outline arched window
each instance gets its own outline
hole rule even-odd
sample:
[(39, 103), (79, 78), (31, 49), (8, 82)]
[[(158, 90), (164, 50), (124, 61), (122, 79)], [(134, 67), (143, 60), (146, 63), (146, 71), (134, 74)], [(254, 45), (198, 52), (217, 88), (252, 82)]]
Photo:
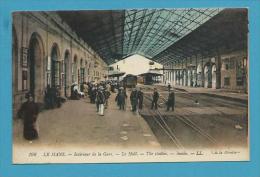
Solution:
[(59, 60), (58, 59), (59, 55), (58, 57), (58, 47), (55, 43), (52, 48), (51, 55), (51, 86), (54, 87), (59, 87), (60, 85), (60, 71), (61, 71), (60, 69), (61, 65)]
[(80, 81), (80, 85), (81, 84), (84, 82), (85, 78), (85, 69), (83, 59), (81, 59), (80, 62), (80, 79), (79, 77)]
[(72, 67), (72, 83), (75, 83), (76, 81), (77, 66), (77, 55), (75, 55), (73, 60)]

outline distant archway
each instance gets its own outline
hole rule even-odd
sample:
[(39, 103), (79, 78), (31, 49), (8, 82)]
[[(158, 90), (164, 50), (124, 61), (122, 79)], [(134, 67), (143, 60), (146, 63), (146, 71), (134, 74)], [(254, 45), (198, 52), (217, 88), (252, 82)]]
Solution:
[(196, 85), (196, 70), (192, 70), (192, 86), (195, 87), (196, 87), (197, 83)]
[(204, 68), (204, 87), (207, 88), (211, 88), (212, 86), (212, 78), (211, 65), (210, 64), (206, 64)]
[(202, 71), (202, 67), (200, 63), (197, 67), (197, 72), (196, 70), (197, 74), (197, 86), (200, 87), (202, 86), (202, 73), (203, 75)]
[(216, 69), (216, 65), (214, 64), (212, 67), (212, 88), (215, 89), (216, 89), (217, 83)]
[(183, 86), (187, 86), (187, 74), (186, 70), (183, 70)]
[(173, 71), (173, 85), (176, 85), (176, 71)]
[(191, 70), (188, 70), (188, 72), (187, 76), (188, 74), (187, 83), (188, 86), (192, 86), (191, 83), (191, 77), (192, 79), (191, 74)]
[(180, 70), (178, 70), (177, 73), (177, 85), (180, 85), (180, 78), (181, 80), (180, 75)]

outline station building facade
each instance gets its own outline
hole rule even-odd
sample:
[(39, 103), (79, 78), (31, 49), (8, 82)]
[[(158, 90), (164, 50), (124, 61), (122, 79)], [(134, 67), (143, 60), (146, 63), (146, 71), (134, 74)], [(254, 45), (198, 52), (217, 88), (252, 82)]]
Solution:
[(247, 92), (248, 72), (248, 56), (246, 48), (245, 50), (234, 51), (230, 52), (224, 50), (220, 53), (216, 52), (215, 54), (204, 56), (200, 54), (184, 59), (180, 62), (170, 63), (164, 66), (164, 82), (174, 85), (193, 87), (199, 87), (217, 89), (225, 89), (244, 92)]
[(84, 82), (94, 81), (98, 82), (105, 79), (107, 70), (107, 65), (99, 55), (86, 43), (65, 23), (61, 19), (55, 12), (14, 12), (13, 17), (12, 34), (13, 32), (12, 50), (13, 76), (12, 74), (13, 84), (13, 110), (14, 116), (20, 106), (25, 100), (25, 94), (29, 91), (33, 93), (36, 102), (43, 102), (44, 97), (44, 93), (48, 85), (58, 88), (62, 96), (66, 97), (70, 97), (70, 86), (74, 83), (80, 84)]

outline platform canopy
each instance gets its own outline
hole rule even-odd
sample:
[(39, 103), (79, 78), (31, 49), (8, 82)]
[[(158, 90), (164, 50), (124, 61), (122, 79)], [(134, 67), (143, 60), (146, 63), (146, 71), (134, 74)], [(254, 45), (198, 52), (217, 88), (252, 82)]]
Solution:
[(108, 75), (108, 77), (119, 77), (125, 75), (125, 72), (115, 71), (110, 71)]
[[(140, 9), (118, 10), (97, 10), (75, 11), (59, 11), (58, 13), (63, 20), (84, 40), (102, 57), (107, 64), (115, 63), (115, 60), (120, 60), (132, 55), (138, 54), (154, 61), (164, 63), (164, 58), (174, 49), (171, 47), (183, 38), (191, 33), (214, 17), (221, 13), (223, 9), (208, 8), (203, 9), (186, 8), (182, 9)], [(183, 55), (177, 54), (173, 53), (179, 57)], [(212, 28), (211, 30), (216, 30)]]

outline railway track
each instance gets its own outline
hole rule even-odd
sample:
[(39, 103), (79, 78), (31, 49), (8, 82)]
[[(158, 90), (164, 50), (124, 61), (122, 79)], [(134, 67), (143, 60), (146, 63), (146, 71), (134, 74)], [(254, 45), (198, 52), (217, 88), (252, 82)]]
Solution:
[[(192, 129), (192, 131), (196, 132), (197, 136), (203, 137), (206, 140), (213, 146), (217, 148), (218, 144), (217, 140), (201, 128), (194, 122), (187, 117), (186, 116), (178, 115), (174, 114), (176, 115), (167, 116), (169, 115), (162, 115), (162, 114), (159, 110), (155, 110), (155, 111), (150, 110), (150, 104), (149, 106), (148, 101), (151, 105), (152, 98), (148, 95), (144, 95), (144, 97), (148, 102), (145, 102), (144, 104), (148, 109), (149, 115), (150, 113), (151, 117), (162, 130), (165, 134), (166, 136), (170, 138), (173, 143), (174, 143), (176, 147), (180, 149), (184, 149), (185, 147), (181, 141), (179, 137), (181, 135), (177, 135), (171, 127), (172, 126), (168, 124), (166, 120), (173, 119), (177, 119), (185, 125), (185, 131), (190, 131), (186, 129), (188, 128)], [(166, 97), (162, 97), (160, 98), (164, 101), (166, 101)]]
[[(184, 149), (184, 147), (180, 141), (177, 137), (173, 130), (171, 129), (165, 120), (162, 115), (160, 115), (158, 111), (156, 111), (154, 112), (149, 109), (148, 110), (151, 116), (159, 127), (160, 127), (162, 131), (178, 149)], [(149, 104), (148, 106), (145, 102), (144, 104), (145, 106), (149, 108)]]
[[(237, 109), (237, 107), (247, 107), (247, 104), (242, 103), (234, 101), (226, 100), (221, 99), (223, 98), (215, 98), (214, 97), (214, 101), (212, 101), (213, 99), (208, 99), (212, 97), (210, 97), (206, 95), (198, 93), (189, 93), (185, 90), (181, 89), (175, 89), (175, 91), (176, 97), (181, 97), (181, 99), (176, 98), (178, 104), (176, 104), (176, 107), (183, 107), (181, 108), (186, 110), (184, 111), (192, 115), (193, 112), (187, 109), (184, 108), (186, 107), (209, 107), (214, 108), (215, 106), (214, 110), (218, 112), (222, 117), (223, 118), (231, 120), (236, 124), (240, 124), (244, 126), (245, 127), (247, 127), (248, 123), (247, 119), (242, 117), (238, 119), (234, 118), (230, 118), (227, 114), (219, 109), (215, 108), (217, 107), (229, 107), (235, 109)], [(141, 89), (151, 90), (155, 87), (159, 90), (160, 94), (159, 107), (163, 107), (165, 104), (168, 95), (165, 94), (165, 92), (160, 92), (169, 90), (164, 86), (142, 86)]]

